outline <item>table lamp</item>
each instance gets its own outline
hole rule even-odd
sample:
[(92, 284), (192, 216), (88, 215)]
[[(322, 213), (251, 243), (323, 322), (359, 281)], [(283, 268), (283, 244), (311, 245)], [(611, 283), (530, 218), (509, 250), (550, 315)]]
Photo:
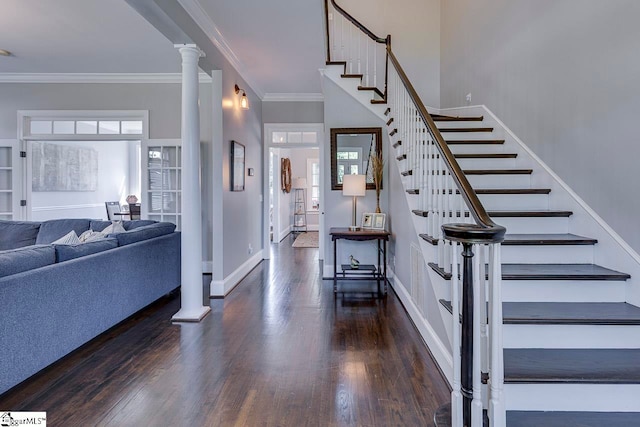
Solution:
[(342, 192), (343, 196), (353, 196), (352, 207), (352, 226), (348, 227), (350, 231), (356, 231), (360, 228), (356, 224), (356, 218), (357, 204), (356, 197), (363, 197), (366, 193), (366, 175), (343, 175), (343, 190)]

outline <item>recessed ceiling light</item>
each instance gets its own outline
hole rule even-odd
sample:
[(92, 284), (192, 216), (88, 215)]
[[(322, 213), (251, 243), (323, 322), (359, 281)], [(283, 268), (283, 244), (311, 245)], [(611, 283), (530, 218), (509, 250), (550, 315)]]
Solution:
[(11, 56), (11, 52), (7, 50), (1, 49), (0, 50), (0, 56)]

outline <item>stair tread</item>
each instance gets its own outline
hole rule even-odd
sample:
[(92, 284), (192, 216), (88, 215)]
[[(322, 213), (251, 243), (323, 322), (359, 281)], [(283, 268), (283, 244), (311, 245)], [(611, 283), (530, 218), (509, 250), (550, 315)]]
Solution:
[(464, 140), (446, 140), (445, 142), (450, 145), (469, 144), (504, 144), (505, 140), (501, 140), (489, 139), (484, 140), (482, 139), (480, 140), (476, 139), (472, 140), (470, 139), (466, 139)]
[[(570, 211), (541, 210), (537, 211), (526, 210), (520, 211), (510, 211), (502, 210), (500, 211), (488, 211), (489, 216), (494, 218), (507, 217), (568, 217), (574, 214)], [(427, 217), (429, 212), (420, 210), (411, 210), (414, 215)], [(460, 217), (460, 212), (456, 212), (455, 217)], [(469, 213), (465, 211), (465, 217), (469, 217)]]
[(592, 245), (598, 242), (596, 239), (584, 237), (568, 233), (563, 234), (506, 234), (505, 239), (502, 244), (505, 245)]
[(507, 427), (617, 427), (625, 427), (640, 426), (640, 412), (577, 412), (545, 411), (507, 411), (506, 416)]
[(458, 159), (496, 159), (513, 158), (517, 158), (517, 153), (458, 153), (453, 156)]
[(533, 173), (533, 169), (466, 169), (462, 171), (467, 175), (512, 175), (510, 174), (519, 175), (527, 175)]
[(640, 383), (640, 349), (504, 349), (504, 363), (505, 383), (590, 383), (613, 384), (635, 384)]
[(475, 189), (476, 194), (549, 194), (551, 191), (551, 189), (534, 188), (525, 188), (523, 189)]
[[(623, 281), (632, 277), (628, 274), (610, 269), (594, 264), (526, 264), (515, 263), (511, 264), (502, 264), (502, 280), (606, 280)], [(429, 263), (430, 267), (445, 279), (449, 280), (451, 275), (433, 263)]]
[(439, 128), (440, 133), (449, 133), (456, 132), (454, 133), (463, 132), (467, 133), (476, 132), (492, 132), (494, 128), (490, 127), (470, 127), (466, 128), (462, 127), (464, 128)]
[(552, 210), (539, 210), (535, 211), (531, 210), (515, 211), (502, 210), (500, 211), (489, 211), (488, 214), (492, 217), (498, 218), (499, 217), (570, 217), (573, 213), (572, 211)]
[[(640, 308), (624, 302), (610, 302), (604, 303), (596, 302), (503, 302), (503, 324), (509, 324), (584, 325), (640, 325)], [(441, 304), (451, 313), (452, 309), (450, 301), (440, 300)]]
[(362, 79), (363, 75), (364, 74), (342, 74), (341, 77), (344, 78), (358, 78)]
[(484, 116), (457, 116), (437, 115), (431, 115), (432, 119), (436, 122), (441, 122), (462, 121), (483, 121)]

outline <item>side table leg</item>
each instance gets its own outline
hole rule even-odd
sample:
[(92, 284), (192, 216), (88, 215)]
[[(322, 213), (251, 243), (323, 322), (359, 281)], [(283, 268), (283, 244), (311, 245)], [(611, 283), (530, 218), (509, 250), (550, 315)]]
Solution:
[(333, 265), (334, 269), (333, 274), (333, 288), (334, 294), (337, 293), (337, 239), (333, 239), (333, 258), (334, 256)]
[(380, 259), (380, 249), (381, 251), (380, 239), (378, 239), (377, 242), (377, 272), (376, 277), (378, 292), (379, 296), (381, 293), (381, 277), (382, 273)]
[(384, 275), (384, 293), (386, 296), (388, 288), (387, 281), (387, 251), (386, 253), (387, 247), (387, 242), (385, 239), (383, 243), (384, 249), (383, 255), (384, 261), (383, 267)]

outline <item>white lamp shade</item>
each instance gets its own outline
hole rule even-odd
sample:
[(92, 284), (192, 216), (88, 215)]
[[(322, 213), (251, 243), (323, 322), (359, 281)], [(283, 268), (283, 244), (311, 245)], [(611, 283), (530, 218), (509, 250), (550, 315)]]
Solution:
[(302, 189), (307, 188), (307, 182), (306, 178), (301, 177), (297, 177), (293, 179), (292, 186), (295, 190), (295, 188)]
[(343, 175), (343, 196), (357, 196), (362, 197), (366, 195), (366, 175)]

